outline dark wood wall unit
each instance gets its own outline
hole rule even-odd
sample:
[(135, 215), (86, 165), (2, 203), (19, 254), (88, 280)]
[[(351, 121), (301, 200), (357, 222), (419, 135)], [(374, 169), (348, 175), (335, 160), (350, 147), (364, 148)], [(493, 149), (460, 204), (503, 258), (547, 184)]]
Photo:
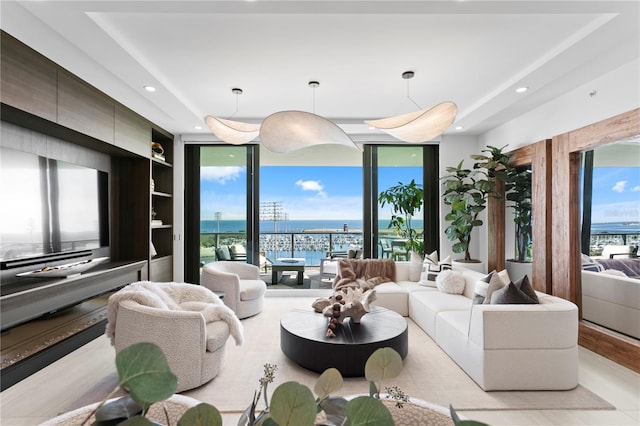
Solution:
[(151, 153), (149, 135), (151, 135), (151, 123), (131, 110), (117, 103), (115, 105), (115, 145), (142, 157), (149, 158)]
[(102, 93), (73, 75), (65, 71), (58, 70), (58, 120), (59, 124), (108, 143), (114, 144), (115, 114), (115, 105), (113, 100), (107, 97)]
[(115, 228), (112, 232), (113, 243), (111, 248), (113, 256), (118, 259), (147, 259), (149, 248), (149, 196), (148, 186), (149, 164), (148, 160), (133, 158), (119, 157), (113, 161), (112, 185), (113, 191), (111, 197), (113, 205), (111, 212), (112, 216), (111, 220)]
[(6, 104), (51, 121), (55, 122), (57, 118), (57, 65), (31, 49), (26, 49), (18, 40), (3, 32), (0, 43), (0, 71), (2, 78), (0, 89), (0, 101)]
[[(163, 281), (173, 281), (173, 135), (154, 124), (6, 33), (0, 30), (1, 48), (0, 104), (2, 144), (49, 157), (85, 165), (109, 172), (109, 246), (94, 250), (93, 256), (109, 256), (111, 260), (92, 273), (85, 273), (81, 277), (60, 279), (55, 293), (43, 293), (50, 281), (42, 284), (42, 292), (27, 294), (22, 287), (14, 294), (3, 280), (0, 301), (2, 305), (3, 335), (34, 321), (29, 319), (42, 313), (43, 309), (51, 311), (94, 301), (97, 293), (120, 287), (132, 281), (152, 278)], [(33, 372), (56, 358), (41, 352), (29, 358), (36, 361), (23, 368), (16, 363), (5, 369), (5, 345), (3, 340), (2, 386), (12, 383), (28, 371)], [(51, 349), (51, 353), (68, 352), (85, 343), (88, 336), (97, 336), (93, 325), (94, 333), (83, 330)], [(162, 143), (165, 159), (152, 158), (151, 141)], [(156, 227), (151, 224), (152, 205), (164, 221), (162, 226)], [(136, 270), (121, 274), (120, 265), (128, 265)], [(151, 242), (159, 253), (152, 257)], [(151, 178), (159, 185), (151, 190)], [(3, 270), (14, 277), (16, 272)], [(34, 336), (25, 336), (31, 342)], [(44, 340), (39, 346), (47, 346)]]

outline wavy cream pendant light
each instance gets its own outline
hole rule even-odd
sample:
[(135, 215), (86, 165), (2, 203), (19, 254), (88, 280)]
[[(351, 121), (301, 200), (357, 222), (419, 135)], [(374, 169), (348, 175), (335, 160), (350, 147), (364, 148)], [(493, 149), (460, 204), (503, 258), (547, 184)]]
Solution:
[[(364, 122), (370, 126), (385, 132), (398, 139), (406, 142), (415, 143), (427, 142), (439, 136), (454, 122), (457, 112), (457, 107), (455, 103), (451, 102), (444, 102), (435, 106), (410, 113), (378, 120), (368, 120)], [(407, 71), (402, 74), (403, 78), (408, 80), (414, 77), (414, 72)], [(407, 89), (407, 96), (414, 104), (420, 108), (410, 97)]]
[[(268, 149), (273, 152), (284, 153), (319, 144), (337, 144), (349, 146), (360, 149), (343, 130), (334, 123), (316, 114), (302, 111), (291, 110), (277, 112), (268, 116), (262, 123), (260, 129), (260, 142)], [(310, 81), (308, 86), (314, 89), (314, 113), (315, 111), (315, 88), (319, 86), (318, 81)]]
[[(220, 139), (225, 142), (236, 145), (240, 145), (245, 144), (257, 137), (260, 131), (260, 124), (247, 123), (214, 117), (208, 114), (205, 118), (205, 122), (211, 131)], [(234, 114), (238, 112), (238, 96), (243, 93), (242, 89), (237, 88), (233, 88), (232, 93), (236, 95), (236, 110)]]

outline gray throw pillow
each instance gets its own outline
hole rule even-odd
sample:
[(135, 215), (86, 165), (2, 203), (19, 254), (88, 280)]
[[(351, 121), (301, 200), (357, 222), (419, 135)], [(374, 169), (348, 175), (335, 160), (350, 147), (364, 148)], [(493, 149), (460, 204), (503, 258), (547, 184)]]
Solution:
[(491, 297), (491, 304), (537, 304), (537, 302), (522, 291), (512, 282), (500, 289), (494, 292)]
[(524, 275), (522, 278), (514, 283), (518, 289), (524, 293), (528, 296), (538, 304), (539, 300), (537, 295), (529, 280), (527, 275)]

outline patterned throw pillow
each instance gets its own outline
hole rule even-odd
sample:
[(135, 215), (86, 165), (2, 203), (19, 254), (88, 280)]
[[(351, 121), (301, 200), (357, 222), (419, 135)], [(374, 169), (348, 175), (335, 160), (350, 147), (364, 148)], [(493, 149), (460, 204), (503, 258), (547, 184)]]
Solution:
[[(452, 263), (450, 255), (442, 261), (433, 263), (433, 253), (430, 255), (425, 257), (420, 278), (419, 285), (435, 287), (437, 286), (435, 282), (438, 275), (443, 271), (452, 269)], [(438, 252), (433, 252), (436, 253), (436, 257)]]
[(475, 286), (474, 293), (473, 304), (483, 304), (486, 297), (489, 284), (490, 280), (492, 276), (497, 271), (493, 271), (483, 278), (477, 281)]

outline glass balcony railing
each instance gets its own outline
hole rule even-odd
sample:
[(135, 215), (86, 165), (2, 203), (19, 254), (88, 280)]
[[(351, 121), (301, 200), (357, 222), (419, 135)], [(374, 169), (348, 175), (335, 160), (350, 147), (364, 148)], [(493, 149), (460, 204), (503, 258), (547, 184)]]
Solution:
[[(317, 231), (283, 232), (261, 232), (259, 237), (261, 254), (271, 261), (280, 258), (304, 258), (306, 266), (320, 266), (320, 260), (326, 257), (328, 252), (346, 252), (351, 243), (363, 247), (363, 233), (359, 231), (333, 231), (321, 232)], [(200, 259), (202, 264), (216, 260), (215, 248), (237, 244), (246, 245), (246, 234), (241, 232), (202, 232), (200, 236)], [(394, 234), (384, 237), (395, 238)]]

